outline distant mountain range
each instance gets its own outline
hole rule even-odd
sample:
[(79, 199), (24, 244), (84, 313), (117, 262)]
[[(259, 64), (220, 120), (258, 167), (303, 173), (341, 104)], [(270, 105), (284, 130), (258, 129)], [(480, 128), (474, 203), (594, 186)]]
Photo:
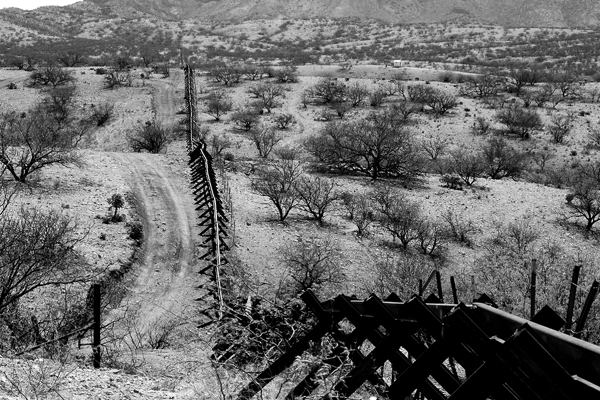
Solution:
[(331, 18), (362, 17), (378, 19), (396, 23), (430, 23), (460, 20), (475, 21), (506, 26), (547, 27), (583, 27), (600, 26), (600, 1), (596, 0), (84, 0), (102, 6), (126, 7), (139, 11), (170, 19), (207, 18), (226, 20), (241, 20), (271, 18)]

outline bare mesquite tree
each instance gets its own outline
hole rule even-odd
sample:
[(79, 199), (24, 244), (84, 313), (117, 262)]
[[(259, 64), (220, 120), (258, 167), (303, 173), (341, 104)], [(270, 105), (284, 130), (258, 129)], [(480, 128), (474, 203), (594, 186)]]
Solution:
[(309, 238), (302, 241), (286, 246), (282, 249), (283, 261), (287, 269), (288, 275), (291, 282), (291, 288), (294, 294), (299, 294), (306, 290), (313, 290), (322, 295), (331, 295), (331, 291), (334, 290), (344, 283), (346, 278), (341, 265), (341, 252), (335, 241), (328, 238), (323, 239)]
[(346, 210), (347, 210), (349, 219), (357, 226), (357, 235), (362, 236), (367, 236), (369, 232), (369, 228), (375, 220), (375, 215), (376, 205), (371, 195), (366, 193), (355, 193), (345, 192), (341, 194), (341, 199)]
[(248, 135), (255, 145), (259, 153), (259, 157), (266, 159), (269, 155), (273, 149), (283, 138), (276, 130), (271, 127), (262, 124), (258, 126), (249, 130)]
[(56, 61), (61, 64), (65, 67), (74, 67), (83, 66), (88, 63), (87, 58), (81, 53), (77, 51), (73, 50), (69, 50), (60, 54), (56, 57)]
[(167, 127), (165, 127), (155, 121), (151, 122), (149, 121), (139, 128), (132, 134), (128, 138), (129, 145), (134, 152), (141, 152), (146, 151), (155, 154), (163, 152), (167, 150), (168, 146), (174, 139), (173, 130)]
[(543, 128), (543, 124), (540, 115), (534, 110), (514, 106), (499, 110), (496, 114), (495, 119), (506, 126), (507, 133), (515, 134), (524, 140), (530, 138), (531, 134)]
[(30, 81), (32, 86), (37, 86), (41, 85), (46, 86), (51, 86), (55, 88), (58, 86), (74, 83), (75, 79), (72, 71), (67, 70), (58, 66), (46, 66), (32, 72), (30, 76)]
[(394, 240), (398, 239), (403, 249), (408, 249), (409, 244), (419, 238), (419, 235), (424, 233), (422, 226), (425, 222), (418, 204), (409, 200), (401, 194), (394, 191), (390, 187), (385, 187), (373, 193), (378, 209), (378, 215), (377, 219), (381, 226), (391, 234)]
[(286, 86), (269, 82), (260, 82), (249, 87), (248, 92), (250, 94), (257, 99), (257, 104), (261, 109), (265, 109), (269, 114), (274, 108), (281, 106), (280, 99), (284, 97), (287, 90), (289, 90)]
[(580, 179), (576, 180), (572, 188), (572, 191), (568, 196), (567, 206), (569, 210), (569, 217), (576, 218), (582, 218), (585, 222), (585, 230), (590, 231), (596, 222), (600, 221), (600, 187), (597, 181), (588, 177), (580, 176)]
[(221, 117), (231, 111), (233, 107), (233, 102), (231, 96), (227, 92), (220, 90), (211, 92), (208, 96), (205, 111), (208, 114), (213, 117), (216, 121), (220, 121)]
[(93, 274), (83, 268), (84, 262), (76, 248), (82, 239), (75, 222), (69, 217), (57, 211), (45, 212), (38, 209), (22, 209), (17, 212), (0, 216), (0, 283), (0, 315), (9, 307), (17, 303), (19, 299), (37, 289), (53, 285), (61, 285), (82, 282), (89, 282)]
[(256, 178), (252, 181), (252, 188), (259, 194), (268, 198), (277, 210), (280, 222), (284, 222), (291, 210), (297, 207), (300, 198), (295, 186), (302, 174), (302, 167), (300, 162), (292, 158), (278, 160), (265, 167), (258, 170)]
[(421, 174), (423, 162), (411, 133), (405, 121), (394, 112), (389, 109), (382, 112), (372, 112), (365, 120), (346, 122), (331, 122), (326, 125), (319, 134), (309, 138), (305, 144), (306, 148), (315, 158), (319, 167), (326, 170), (339, 173), (362, 174), (369, 176), (374, 180), (384, 177), (400, 178), (410, 180), (415, 178)]
[(340, 194), (337, 189), (339, 185), (336, 180), (318, 176), (309, 176), (305, 175), (299, 179), (296, 185), (296, 189), (300, 198), (300, 207), (305, 211), (311, 214), (315, 220), (317, 220), (319, 224), (323, 224), (323, 220), (326, 212), (331, 209), (340, 198)]
[(48, 166), (57, 164), (65, 166), (76, 165), (81, 161), (77, 150), (78, 146), (87, 133), (87, 126), (57, 121), (43, 106), (39, 106), (22, 116), (16, 113), (7, 113), (0, 115), (0, 162), (15, 180), (19, 182), (26, 182), (28, 177), (34, 172)]

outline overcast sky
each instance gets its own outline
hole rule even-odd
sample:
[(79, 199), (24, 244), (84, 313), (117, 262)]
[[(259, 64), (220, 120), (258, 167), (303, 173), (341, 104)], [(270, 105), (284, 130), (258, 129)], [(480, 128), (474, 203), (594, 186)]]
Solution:
[(28, 10), (43, 6), (47, 6), (51, 5), (56, 6), (63, 6), (77, 2), (78, 0), (0, 0), (0, 8), (16, 7), (22, 9), (28, 9)]

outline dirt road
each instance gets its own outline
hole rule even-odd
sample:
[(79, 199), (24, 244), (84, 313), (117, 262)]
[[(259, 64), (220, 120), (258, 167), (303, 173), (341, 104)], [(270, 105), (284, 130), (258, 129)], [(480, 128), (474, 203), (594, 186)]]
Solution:
[[(187, 156), (177, 146), (168, 156), (143, 153), (112, 153), (113, 158), (122, 168), (129, 183), (139, 202), (138, 207), (143, 220), (145, 238), (144, 242), (143, 255), (134, 267), (136, 280), (130, 300), (138, 306), (138, 317), (140, 322), (150, 329), (165, 319), (184, 318), (185, 311), (191, 308), (197, 295), (198, 277), (196, 265), (198, 258), (196, 252), (199, 236), (195, 226), (197, 217), (188, 180)], [(183, 78), (180, 71), (175, 71), (168, 80), (150, 81), (156, 88), (153, 104), (157, 120), (166, 126), (174, 124), (177, 102), (177, 87)]]

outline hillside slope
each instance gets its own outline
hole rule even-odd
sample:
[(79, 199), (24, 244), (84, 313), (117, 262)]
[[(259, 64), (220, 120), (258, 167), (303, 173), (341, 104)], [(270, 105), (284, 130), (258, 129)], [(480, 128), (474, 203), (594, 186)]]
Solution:
[(401, 23), (438, 22), (461, 19), (474, 20), (508, 26), (596, 26), (600, 24), (600, 3), (592, 0), (506, 0), (500, 1), (486, 0), (307, 0), (300, 2), (289, 0), (103, 0), (84, 0), (104, 6), (126, 6), (163, 17), (177, 18), (208, 17), (223, 19), (288, 18), (309, 18), (322, 17), (329, 18), (366, 17)]

